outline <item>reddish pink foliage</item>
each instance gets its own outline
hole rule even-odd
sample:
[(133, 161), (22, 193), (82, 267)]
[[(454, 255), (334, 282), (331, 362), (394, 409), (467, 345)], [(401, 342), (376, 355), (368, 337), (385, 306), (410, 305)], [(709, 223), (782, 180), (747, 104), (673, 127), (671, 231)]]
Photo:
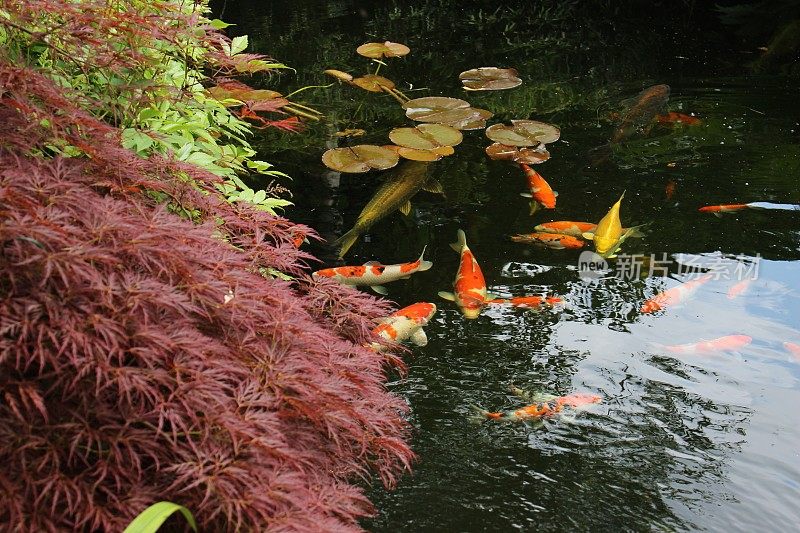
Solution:
[[(413, 457), (406, 443), (405, 403), (384, 390), (384, 357), (364, 347), (374, 318), (388, 313), (387, 305), (347, 287), (310, 281), (302, 268), (309, 256), (292, 245), (295, 233), (314, 235), (310, 229), (241, 205), (230, 205), (211, 193), (216, 177), (195, 167), (159, 157), (143, 159), (120, 147), (118, 130), (96, 119), (43, 75), (0, 59), (0, 378), (0, 522), (15, 531), (119, 530), (147, 505), (166, 498), (189, 507), (205, 530), (358, 531), (357, 519), (372, 510), (361, 489), (351, 483), (376, 471), (389, 486)], [(141, 190), (166, 192), (174, 203), (202, 211), (207, 224), (191, 224), (155, 204)], [(82, 149), (89, 158), (42, 160), (25, 155), (57, 138)], [(299, 277), (296, 284), (262, 278), (257, 268), (271, 267)], [(193, 177), (200, 190), (174, 177), (179, 170)], [(80, 27), (65, 19), (77, 36)], [(45, 2), (27, 0), (35, 9)]]
[[(0, 313), (0, 462), (1, 522), (41, 530), (96, 528), (119, 531), (135, 512), (160, 499), (178, 501), (192, 509), (206, 530), (245, 528), (352, 530), (355, 518), (369, 511), (368, 501), (347, 481), (375, 466), (389, 485), (401, 463), (407, 465), (411, 455), (404, 441), (403, 403), (385, 392), (381, 357), (362, 346), (371, 316), (384, 312), (369, 298), (338, 286), (316, 286), (301, 294), (285, 281), (267, 280), (252, 272), (250, 258), (212, 237), (213, 224), (193, 225), (145, 202), (99, 194), (91, 166), (60, 158), (47, 164), (5, 154), (0, 155), (0, 190), (3, 304)], [(336, 322), (357, 342), (343, 338), (329, 328)], [(326, 310), (316, 307), (323, 298), (333, 303)], [(224, 304), (229, 289), (235, 298)]]

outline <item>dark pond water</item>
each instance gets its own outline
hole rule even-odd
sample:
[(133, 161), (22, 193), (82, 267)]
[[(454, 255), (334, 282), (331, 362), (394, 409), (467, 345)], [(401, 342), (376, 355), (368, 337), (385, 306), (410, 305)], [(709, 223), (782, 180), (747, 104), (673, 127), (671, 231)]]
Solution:
[[(460, 97), (496, 113), (490, 123), (530, 117), (559, 125), (563, 138), (549, 147), (553, 158), (536, 168), (560, 194), (556, 209), (528, 215), (524, 175), (512, 164), (489, 161), (482, 150), (489, 144), (482, 131), (468, 132), (453, 156), (431, 165), (431, 173), (444, 185), (445, 195), (418, 193), (410, 218), (394, 213), (372, 227), (346, 256), (346, 264), (403, 262), (416, 258), (425, 244), (433, 269), (387, 286), (397, 304), (434, 301), (440, 309), (426, 329), (430, 344), (408, 354), (409, 373), (389, 386), (410, 403), (418, 463), (395, 491), (370, 490), (380, 514), (363, 524), (371, 531), (654, 530), (790, 531), (800, 524), (800, 359), (784, 349), (783, 342), (800, 343), (800, 212), (780, 209), (746, 210), (719, 218), (697, 211), (703, 205), (755, 202), (800, 205), (800, 93), (796, 82), (774, 74), (753, 74), (743, 65), (757, 57), (732, 38), (734, 28), (721, 27), (712, 7), (699, 8), (692, 3), (536, 2), (497, 7), (494, 2), (338, 2), (237, 2), (214, 6), (260, 52), (267, 53), (297, 69), (265, 84), (288, 93), (302, 86), (329, 84), (321, 72), (328, 67), (362, 74), (375, 66), (353, 52), (362, 42), (390, 40), (407, 44), (413, 52), (407, 58), (390, 60), (380, 70), (411, 97), (438, 95)], [(296, 206), (286, 213), (332, 239), (347, 231), (381, 182), (380, 173), (340, 175), (320, 165), (322, 151), (347, 143), (333, 133), (359, 127), (368, 133), (353, 142), (384, 144), (389, 129), (410, 123), (393, 99), (338, 85), (307, 90), (292, 98), (325, 112), (326, 120), (295, 136), (269, 134), (255, 141), (267, 159), (291, 175)], [(506, 237), (550, 220), (599, 220), (624, 190), (622, 225), (650, 223), (645, 238), (627, 241), (622, 252), (654, 259), (655, 272), (619, 279), (620, 260), (595, 280), (582, 279), (577, 270), (579, 251), (542, 249), (511, 242)], [(470, 322), (436, 292), (451, 289), (459, 259), (449, 245), (462, 227), (492, 291), (501, 295), (556, 294), (566, 300), (563, 308), (539, 311), (492, 307)], [(616, 148), (607, 164), (590, 168), (586, 152), (608, 141), (622, 102), (655, 83), (672, 87), (667, 109), (699, 116), (701, 126), (655, 127)], [(572, 416), (536, 424), (471, 423), (471, 404), (502, 411), (525, 405), (507, 391), (511, 382), (524, 389), (561, 395), (579, 391), (601, 395), (604, 401)], [(727, 267), (683, 305), (650, 316), (639, 313), (643, 300), (690, 279), (685, 266)], [(525, 83), (509, 91), (463, 94), (457, 73), (479, 66), (515, 67)], [(751, 336), (751, 345), (715, 355), (675, 354), (661, 347), (736, 334)], [(729, 299), (728, 292), (740, 274), (756, 278), (744, 294)], [(332, 252), (318, 246), (311, 251), (335, 265)]]

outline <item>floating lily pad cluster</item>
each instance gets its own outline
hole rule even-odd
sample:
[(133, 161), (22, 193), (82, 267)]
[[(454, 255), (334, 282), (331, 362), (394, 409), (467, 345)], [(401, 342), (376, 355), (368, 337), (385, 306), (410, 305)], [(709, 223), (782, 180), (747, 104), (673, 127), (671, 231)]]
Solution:
[(511, 68), (507, 69), (503, 69), (495, 67), (482, 67), (462, 72), (459, 77), (463, 84), (463, 88), (468, 91), (480, 91), (501, 90), (513, 88), (520, 85), (522, 81), (517, 75), (517, 71)]
[(546, 144), (554, 142), (560, 138), (560, 130), (553, 125), (538, 121), (530, 120), (512, 120), (511, 125), (501, 124), (496, 124), (486, 129), (486, 137), (496, 142), (485, 149), (487, 154), (492, 160), (506, 160), (529, 164), (537, 164), (548, 160), (550, 155), (546, 148)]
[[(396, 128), (388, 134), (394, 145), (363, 145), (327, 150), (323, 156), (323, 161), (328, 167), (341, 172), (364, 172), (389, 168), (397, 164), (399, 157), (419, 161), (435, 161), (454, 153), (454, 147), (460, 143), (463, 137), (460, 131), (485, 129), (487, 120), (494, 115), (491, 111), (473, 107), (465, 100), (443, 96), (430, 96), (410, 100), (397, 89), (393, 81), (376, 73), (357, 78), (341, 70), (329, 69), (324, 73), (353, 86), (371, 92), (387, 92), (401, 103), (408, 118), (423, 123), (415, 127)], [(492, 160), (507, 160), (521, 163), (536, 164), (546, 161), (550, 156), (545, 144), (558, 140), (560, 133), (558, 128), (546, 123), (530, 120), (513, 120), (511, 125), (497, 124), (486, 129), (486, 135), (495, 142), (485, 150)], [(522, 82), (514, 68), (481, 67), (462, 72), (459, 77), (466, 91), (504, 90), (519, 86)], [(357, 53), (383, 65), (380, 59), (407, 55), (411, 51), (407, 46), (389, 41), (381, 43), (366, 43), (357, 48)]]
[(492, 117), (493, 113), (484, 109), (474, 108), (467, 102), (460, 99), (448, 97), (424, 97), (405, 102), (403, 106), (406, 111), (406, 117), (419, 122), (445, 124), (459, 130), (471, 130), (482, 129), (486, 127), (486, 120)]
[(422, 124), (416, 127), (396, 128), (389, 133), (389, 139), (396, 144), (383, 146), (369, 145), (361, 145), (350, 147), (330, 149), (323, 154), (322, 161), (328, 168), (347, 173), (360, 173), (372, 170), (381, 170), (393, 167), (398, 163), (400, 157), (417, 161), (436, 161), (455, 152), (453, 148), (464, 139), (460, 131), (447, 125), (437, 124)]

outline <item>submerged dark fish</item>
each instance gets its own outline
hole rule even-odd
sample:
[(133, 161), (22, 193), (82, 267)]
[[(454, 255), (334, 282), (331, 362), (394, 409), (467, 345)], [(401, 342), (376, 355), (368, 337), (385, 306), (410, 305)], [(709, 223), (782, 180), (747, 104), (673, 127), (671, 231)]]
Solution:
[(648, 130), (658, 113), (663, 110), (669, 98), (670, 90), (669, 85), (661, 84), (646, 88), (631, 100), (625, 102), (628, 106), (626, 111), (622, 115), (619, 123), (613, 131), (608, 143), (594, 149), (590, 153), (590, 160), (593, 165), (597, 165), (608, 160), (611, 155), (614, 146), (623, 143), (638, 132)]
[(629, 109), (623, 115), (619, 125), (615, 129), (611, 136), (610, 143), (615, 144), (622, 143), (636, 133), (650, 125), (657, 114), (666, 104), (669, 98), (670, 90), (668, 85), (661, 84), (649, 87), (640, 92), (633, 101)]
[(429, 163), (425, 162), (407, 161), (392, 170), (387, 178), (380, 186), (374, 195), (360, 213), (353, 228), (334, 242), (334, 246), (339, 249), (339, 258), (343, 257), (361, 234), (368, 230), (374, 223), (397, 210), (407, 215), (410, 211), (411, 207), (410, 199), (422, 189), (432, 192), (439, 193), (443, 192), (439, 182), (430, 178), (428, 173)]

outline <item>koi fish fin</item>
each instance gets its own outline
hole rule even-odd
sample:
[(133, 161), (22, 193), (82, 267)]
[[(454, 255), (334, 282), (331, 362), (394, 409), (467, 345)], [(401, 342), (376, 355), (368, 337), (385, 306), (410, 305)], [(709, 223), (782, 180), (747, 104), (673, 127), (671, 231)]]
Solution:
[(559, 195), (560, 194), (556, 191), (553, 191), (553, 193), (554, 197), (558, 197)]
[(594, 238), (594, 233), (592, 232), (583, 232), (581, 235), (582, 238), (586, 240), (592, 241)]
[(530, 193), (524, 192), (519, 194), (521, 195), (520, 196), (527, 198), (532, 198), (532, 195)]
[(485, 298), (485, 302), (490, 302), (491, 300), (495, 300), (499, 299), (499, 295), (489, 292), (488, 291)]
[(370, 266), (374, 265), (379, 264), (379, 263), (380, 262), (372, 260), (374, 261), (368, 261), (363, 264), (363, 266)]
[(479, 407), (477, 405), (471, 404), (470, 407), (472, 414), (468, 418), (471, 422), (476, 424), (480, 424), (488, 420), (496, 420), (504, 418), (503, 413), (495, 412), (490, 412)]
[(718, 218), (722, 219), (723, 217), (721, 212), (713, 212), (713, 215)]
[(406, 201), (405, 203), (401, 205), (398, 209), (403, 215), (407, 216), (410, 214), (411, 208), (411, 203), (410, 201)]
[(535, 200), (531, 200), (530, 205), (530, 209), (529, 213), (530, 215), (534, 215), (539, 209), (540, 208), (540, 204), (536, 201)]
[(418, 346), (426, 346), (428, 342), (427, 336), (425, 332), (421, 327), (410, 337), (410, 341), (414, 344)]
[(453, 250), (460, 254), (465, 247), (467, 246), (465, 234), (463, 230), (459, 229), (457, 233), (457, 237), (458, 241), (455, 243), (451, 243), (450, 245)]
[(451, 301), (455, 301), (455, 296), (452, 292), (440, 291), (439, 290), (438, 295), (442, 298)]
[(374, 285), (369, 287), (375, 292), (382, 295), (388, 295), (388, 291), (385, 287), (378, 285)]
[(359, 236), (359, 232), (355, 227), (337, 239), (334, 243), (334, 247), (339, 249), (338, 257), (343, 258), (344, 256), (354, 243), (355, 243)]
[(444, 190), (442, 184), (438, 180), (431, 178), (423, 185), (422, 189), (429, 192), (436, 194), (440, 194), (444, 195)]
[(651, 224), (647, 223), (639, 225), (629, 228), (626, 232), (628, 237), (635, 238), (641, 238), (645, 236), (645, 233), (641, 230)]
[(426, 271), (430, 269), (433, 265), (433, 263), (429, 261), (427, 261), (423, 259), (425, 251), (426, 251), (427, 245), (425, 245), (419, 257), (420, 267), (416, 270), (419, 271)]

